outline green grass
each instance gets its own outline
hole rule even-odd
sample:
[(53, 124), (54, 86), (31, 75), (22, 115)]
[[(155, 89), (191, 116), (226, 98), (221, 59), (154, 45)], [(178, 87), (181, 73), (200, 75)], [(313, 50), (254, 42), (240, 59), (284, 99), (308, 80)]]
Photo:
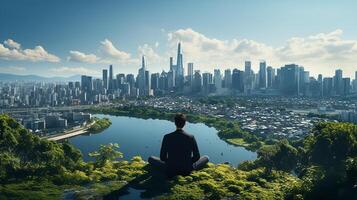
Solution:
[(195, 171), (189, 176), (178, 176), (170, 180), (166, 178), (163, 172), (154, 169), (145, 162), (139, 157), (135, 157), (131, 162), (121, 161), (114, 164), (109, 163), (98, 171), (102, 172), (111, 171), (118, 175), (112, 180), (100, 180), (88, 183), (84, 186), (70, 185), (57, 186), (50, 182), (44, 181), (26, 181), (19, 183), (0, 185), (0, 199), (32, 199), (36, 200), (47, 199), (60, 199), (65, 189), (74, 189), (76, 199), (100, 198), (107, 195), (113, 195), (124, 194), (129, 186), (137, 189), (142, 190), (141, 196), (145, 198), (164, 199), (220, 199), (224, 198), (243, 199), (284, 199), (286, 193), (291, 186), (300, 184), (300, 180), (286, 173), (273, 171), (269, 176), (265, 174), (263, 168), (259, 168), (249, 171), (245, 171), (223, 164), (216, 165), (209, 163), (207, 167), (199, 171)]
[(111, 125), (111, 122), (109, 118), (104, 118), (100, 119), (98, 118), (94, 118), (95, 122), (88, 130), (93, 133), (97, 133), (107, 128)]
[(55, 200), (60, 199), (63, 193), (63, 190), (70, 186), (58, 186), (53, 184), (53, 183), (46, 181), (22, 181), (24, 182), (17, 183), (13, 183), (0, 185), (0, 199), (27, 199), (32, 200), (47, 199), (51, 200), (51, 199)]
[(245, 142), (243, 138), (230, 138), (226, 139), (227, 142), (231, 144), (244, 147), (248, 147), (250, 145), (246, 142)]

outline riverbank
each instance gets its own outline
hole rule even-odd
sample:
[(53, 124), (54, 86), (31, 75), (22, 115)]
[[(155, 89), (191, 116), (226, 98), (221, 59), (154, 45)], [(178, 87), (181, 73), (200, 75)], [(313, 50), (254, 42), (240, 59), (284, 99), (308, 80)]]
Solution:
[(88, 131), (92, 133), (98, 133), (109, 127), (112, 123), (109, 118), (101, 118), (93, 117), (93, 120), (96, 122), (88, 128)]
[[(214, 127), (218, 132), (218, 136), (223, 140), (230, 144), (243, 147), (251, 151), (257, 151), (261, 146), (265, 145), (264, 139), (241, 129), (239, 122), (222, 118), (223, 117), (208, 116), (192, 113), (187, 113), (187, 118), (188, 122), (193, 123), (202, 123), (210, 127)], [(171, 121), (173, 121), (174, 115), (177, 113), (157, 109), (150, 107), (140, 107), (129, 106), (120, 108), (108, 107), (102, 108), (96, 107), (92, 108), (86, 111), (98, 114), (105, 114), (117, 116), (124, 116), (135, 117), (145, 119), (161, 119)]]
[(85, 125), (85, 126), (75, 129), (67, 131), (57, 134), (44, 137), (42, 137), (42, 139), (46, 139), (50, 141), (58, 141), (73, 137), (84, 134), (89, 133), (97, 133), (109, 127), (111, 124), (110, 120), (107, 118), (99, 119), (101, 118), (93, 118), (90, 122), (90, 123)]

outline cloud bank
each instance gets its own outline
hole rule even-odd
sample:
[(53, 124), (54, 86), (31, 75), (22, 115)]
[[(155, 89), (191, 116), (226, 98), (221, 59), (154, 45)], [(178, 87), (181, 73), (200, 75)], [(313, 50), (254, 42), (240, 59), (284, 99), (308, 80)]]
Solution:
[(20, 44), (16, 42), (11, 39), (7, 39), (9, 40), (5, 40), (3, 44), (1, 42), (0, 45), (0, 59), (9, 60), (22, 60), (36, 62), (40, 61), (55, 62), (60, 62), (60, 58), (54, 55), (49, 53), (41, 46), (37, 46), (33, 49), (22, 49)]
[[(152, 72), (160, 72), (163, 70), (169, 70), (169, 56), (176, 58), (177, 43), (181, 41), (185, 64), (192, 61), (196, 69), (203, 71), (212, 71), (217, 68), (223, 70), (227, 68), (235, 68), (244, 69), (244, 61), (248, 60), (252, 61), (253, 67), (256, 73), (258, 70), (258, 61), (265, 60), (268, 65), (278, 68), (286, 64), (295, 63), (305, 67), (313, 76), (321, 73), (328, 76), (332, 76), (335, 69), (339, 68), (344, 70), (344, 74), (352, 77), (357, 69), (357, 40), (347, 39), (343, 38), (343, 31), (340, 29), (325, 33), (318, 33), (302, 37), (292, 37), (278, 46), (273, 46), (263, 42), (244, 38), (233, 38), (229, 40), (224, 40), (207, 36), (190, 28), (164, 32), (166, 37), (162, 43), (156, 41), (145, 43), (132, 51), (127, 50), (107, 39), (98, 42), (98, 48), (92, 50), (86, 53), (80, 50), (70, 50), (67, 59), (68, 63), (61, 63), (66, 66), (76, 66), (70, 62), (83, 63), (84, 66), (91, 68), (77, 67), (63, 67), (57, 70), (57, 72), (66, 73), (83, 73), (88, 74), (88, 69), (96, 69), (100, 73), (101, 68), (107, 65), (112, 64), (120, 69), (119, 72), (132, 73), (136, 73), (140, 65), (141, 56), (145, 54), (148, 68)], [(21, 44), (11, 39), (9, 39), (0, 44), (0, 59), (9, 60), (22, 60), (34, 62), (40, 61), (55, 62), (60, 62), (60, 58), (47, 52), (42, 46), (37, 46), (32, 49), (23, 49)]]
[(349, 74), (353, 74), (353, 71), (357, 70), (357, 40), (346, 40), (342, 38), (343, 31), (339, 29), (328, 33), (320, 33), (306, 37), (294, 37), (286, 41), (285, 44), (279, 47), (270, 46), (264, 43), (247, 39), (233, 39), (229, 41), (206, 37), (204, 34), (195, 31), (191, 29), (181, 29), (168, 33), (168, 41), (171, 48), (175, 47), (180, 40), (182, 42), (184, 54), (187, 61), (192, 61), (198, 64), (202, 68), (210, 71), (216, 68), (236, 67), (243, 68), (243, 64), (246, 59), (255, 62), (255, 67), (257, 70), (259, 60), (266, 60), (268, 64), (274, 67), (279, 67), (289, 63), (295, 63), (303, 66), (308, 70), (315, 74), (322, 73), (327, 74), (331, 74), (335, 68), (340, 68), (344, 70)]

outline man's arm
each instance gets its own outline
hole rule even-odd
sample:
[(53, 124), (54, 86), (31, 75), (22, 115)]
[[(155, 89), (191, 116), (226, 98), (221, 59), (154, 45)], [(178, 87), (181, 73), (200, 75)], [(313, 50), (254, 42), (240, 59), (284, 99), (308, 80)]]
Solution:
[(165, 161), (166, 161), (168, 157), (167, 154), (168, 152), (167, 139), (165, 135), (162, 142), (162, 144), (160, 152), (160, 160)]
[(198, 159), (199, 161), (200, 155), (197, 143), (194, 137), (192, 137), (193, 149), (193, 153), (192, 162), (196, 162)]

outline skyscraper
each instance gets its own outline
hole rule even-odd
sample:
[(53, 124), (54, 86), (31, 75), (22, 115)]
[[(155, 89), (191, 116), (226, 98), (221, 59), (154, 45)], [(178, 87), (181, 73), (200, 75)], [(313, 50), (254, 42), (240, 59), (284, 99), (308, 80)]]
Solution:
[(265, 61), (261, 61), (260, 63), (259, 74), (259, 88), (266, 88), (267, 84), (267, 78), (266, 67), (266, 63)]
[(81, 78), (81, 89), (86, 92), (89, 93), (91, 93), (93, 89), (93, 85), (92, 78), (91, 76), (82, 75)]
[(151, 89), (155, 90), (154, 91), (154, 92), (158, 89), (159, 85), (159, 80), (160, 74), (158, 73), (153, 73), (151, 76)]
[(222, 89), (222, 80), (221, 73), (219, 69), (215, 69), (214, 72), (214, 82), (215, 88), (217, 93), (220, 93)]
[(232, 89), (241, 93), (245, 92), (244, 91), (244, 72), (240, 70), (236, 69), (234, 69), (232, 75)]
[(146, 96), (150, 95), (150, 75), (149, 71), (146, 70), (145, 63), (145, 59), (143, 55), (142, 58), (142, 65), (140, 69), (139, 69), (137, 81), (138, 81), (139, 96)]
[(322, 74), (319, 74), (318, 76), (319, 90), (319, 96), (323, 96), (323, 78)]
[(170, 57), (170, 72), (171, 70), (173, 74), (173, 78), (174, 84), (173, 82), (174, 87), (175, 87), (180, 90), (183, 88), (184, 80), (184, 75), (183, 60), (183, 56), (181, 50), (181, 43), (179, 42), (178, 44), (176, 65), (173, 65), (173, 59), (174, 58)]
[(232, 76), (231, 71), (230, 69), (226, 69), (224, 73), (224, 84), (225, 88), (231, 88), (232, 80)]
[(178, 76), (182, 76), (182, 77), (184, 76), (183, 61), (183, 56), (181, 52), (181, 44), (179, 41), (178, 45), (177, 56), (177, 65), (176, 63), (177, 70), (177, 74)]
[(109, 81), (108, 85), (109, 83), (108, 88), (109, 90), (113, 90), (114, 89), (113, 74), (113, 67), (111, 64), (109, 67)]
[(244, 91), (248, 94), (249, 94), (253, 88), (253, 73), (251, 67), (251, 61), (245, 61), (245, 65), (244, 78), (244, 88), (245, 86)]
[(168, 73), (167, 73), (164, 71), (162, 71), (161, 75), (160, 73), (159, 84), (159, 89), (163, 95), (164, 91), (167, 91), (168, 89)]
[(344, 78), (342, 79), (343, 87), (342, 85), (343, 89), (342, 95), (343, 95), (345, 96), (350, 94), (351, 90), (351, 83), (350, 78)]
[(191, 84), (193, 77), (194, 73), (193, 68), (193, 63), (188, 63), (188, 67), (187, 74), (188, 80)]
[(213, 83), (213, 81), (212, 74), (208, 72), (206, 72), (202, 74), (202, 83), (203, 91), (206, 95), (207, 94), (211, 92), (211, 86)]
[(337, 69), (336, 71), (335, 69), (334, 84), (334, 93), (337, 95), (342, 95), (343, 93), (343, 80), (342, 75), (343, 77), (342, 73), (343, 73), (341, 69)]
[(323, 78), (323, 96), (328, 97), (326, 96), (331, 96), (333, 93), (334, 88), (333, 85), (333, 78), (328, 77), (324, 77), (326, 78)]
[(352, 83), (353, 91), (355, 93), (357, 93), (357, 70), (355, 73), (355, 77)]
[(285, 65), (285, 66), (281, 68), (280, 73), (281, 74), (280, 79), (280, 89), (282, 93), (282, 94), (289, 95), (298, 95), (299, 93), (299, 66), (295, 64), (288, 64), (290, 65)]
[(82, 75), (81, 78), (81, 88), (83, 92), (82, 94), (81, 101), (81, 102), (86, 103), (92, 98), (93, 84), (92, 78), (93, 77), (89, 76)]
[(202, 84), (202, 77), (199, 70), (195, 70), (193, 82), (193, 93), (196, 94), (200, 92), (201, 92)]
[(274, 81), (275, 77), (275, 69), (270, 66), (268, 67), (267, 68), (267, 87), (269, 88), (273, 88)]
[(108, 70), (107, 69), (103, 69), (102, 76), (103, 83), (103, 87), (104, 89), (108, 89)]

